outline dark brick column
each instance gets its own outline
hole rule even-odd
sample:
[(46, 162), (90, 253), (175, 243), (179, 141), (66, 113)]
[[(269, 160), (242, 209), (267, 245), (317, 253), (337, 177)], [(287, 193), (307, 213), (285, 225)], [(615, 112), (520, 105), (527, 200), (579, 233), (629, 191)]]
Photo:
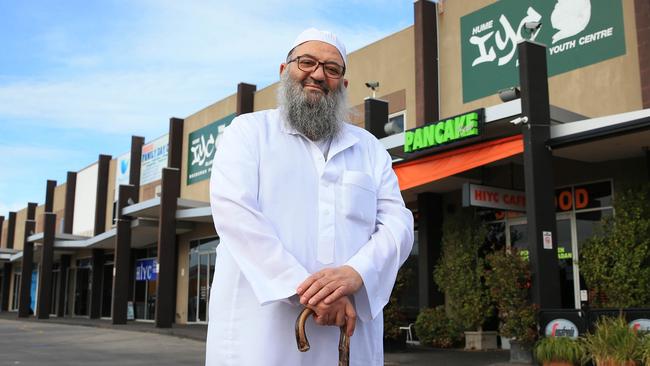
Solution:
[(57, 180), (47, 180), (46, 187), (46, 196), (45, 201), (44, 212), (53, 212), (54, 196), (54, 192), (57, 184)]
[(419, 0), (414, 3), (414, 29), (415, 51), (415, 69), (416, 125), (420, 126), (426, 123), (439, 120), (438, 87), (438, 56), (437, 33), (437, 17), (436, 4), (430, 1), (423, 0)]
[(157, 283), (156, 306), (156, 312), (155, 317), (156, 323), (156, 327), (163, 328), (167, 328), (171, 327), (175, 317), (174, 306), (176, 298), (174, 291), (176, 278), (175, 277), (177, 261), (176, 258), (176, 222), (175, 215), (177, 207), (177, 199), (180, 194), (180, 170), (173, 168), (163, 168), (162, 175), (161, 204), (160, 204), (158, 234), (158, 261), (159, 267)]
[(637, 36), (637, 41), (639, 61), (641, 81), (642, 100), (643, 108), (650, 108), (650, 3), (646, 0), (635, 0), (635, 12)]
[(388, 102), (382, 100), (370, 98), (366, 98), (364, 101), (364, 109), (365, 129), (375, 136), (378, 140), (387, 136), (384, 129), (385, 124), (388, 122), (389, 108)]
[(114, 261), (114, 275), (112, 301), (112, 320), (113, 324), (126, 324), (127, 320), (127, 310), (129, 291), (131, 284), (129, 280), (130, 269), (131, 235), (131, 218), (122, 214), (122, 209), (128, 205), (129, 199), (134, 200), (138, 194), (136, 186), (130, 185), (120, 185), (117, 209), (117, 222)]
[(428, 192), (419, 194), (417, 198), (418, 210), (418, 242), (419, 304), (420, 308), (428, 308), (444, 304), (444, 294), (438, 287), (433, 280), (433, 271), (440, 258), (442, 250), (442, 227), (443, 217), (442, 198), (440, 194)]
[(139, 203), (140, 176), (141, 170), (141, 166), (142, 148), (144, 144), (144, 137), (136, 136), (132, 136), (130, 159), (129, 184), (135, 187), (135, 195), (131, 197), (134, 203)]
[(2, 239), (3, 226), (5, 218), (4, 216), (0, 216), (0, 247), (2, 247), (2, 246), (1, 237)]
[(14, 212), (9, 212), (8, 217), (7, 235), (7, 239), (6, 248), (10, 249), (14, 249), (15, 233), (16, 217), (16, 213)]
[(25, 221), (23, 245), (22, 269), (21, 276), (19, 304), (18, 313), (18, 317), (28, 317), (31, 312), (30, 306), (31, 304), (31, 289), (33, 265), (33, 258), (34, 244), (26, 239), (35, 232), (35, 212), (37, 205), (36, 203), (28, 203), (27, 214), (27, 218)]
[[(550, 136), (550, 115), (546, 53), (546, 46), (527, 41), (518, 44), (522, 115), (528, 117), (528, 122), (522, 125), (524, 149), (523, 155), (526, 198), (527, 227), (532, 275), (532, 286), (533, 302), (544, 308), (559, 308), (561, 304), (561, 296), (559, 270), (557, 255), (557, 237), (554, 198), (553, 156), (546, 144)], [(545, 233), (550, 233), (552, 240), (552, 248), (545, 248), (543, 240)]]
[(181, 169), (182, 161), (183, 135), (183, 128), (184, 120), (177, 118), (170, 118), (169, 125), (169, 135), (168, 158), (167, 167)]
[(44, 212), (44, 233), (43, 242), (40, 265), (37, 308), (36, 315), (38, 319), (49, 319), (50, 313), (52, 306), (52, 279), (53, 257), (53, 249), (55, 237), (56, 218), (56, 214), (49, 212)]
[(65, 201), (64, 210), (63, 233), (72, 234), (73, 226), (74, 213), (74, 209), (76, 189), (76, 180), (77, 172), (67, 172), (66, 185)]
[(237, 88), (236, 113), (238, 115), (249, 113), (254, 111), (254, 97), (256, 90), (256, 85), (244, 83), (239, 83)]

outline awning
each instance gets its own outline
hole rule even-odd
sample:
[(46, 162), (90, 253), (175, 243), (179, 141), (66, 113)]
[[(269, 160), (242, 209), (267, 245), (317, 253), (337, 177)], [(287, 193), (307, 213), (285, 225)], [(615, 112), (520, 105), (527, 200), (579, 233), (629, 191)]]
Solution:
[(523, 152), (523, 144), (522, 135), (516, 135), (500, 139), (488, 141), (423, 158), (397, 165), (393, 167), (398, 179), (401, 190), (405, 190), (447, 177), (509, 157)]

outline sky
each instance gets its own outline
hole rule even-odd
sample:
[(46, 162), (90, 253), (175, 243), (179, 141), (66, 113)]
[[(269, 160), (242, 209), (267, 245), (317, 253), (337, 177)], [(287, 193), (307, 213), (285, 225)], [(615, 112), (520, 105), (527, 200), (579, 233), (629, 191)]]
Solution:
[(102, 0), (92, 1), (70, 0), (0, 0), (0, 169), (0, 216), (26, 207), (28, 202), (44, 203), (47, 179), (64, 183), (67, 171), (78, 171), (95, 162), (100, 154), (118, 156), (130, 150), (131, 135), (143, 136), (147, 142), (167, 133), (169, 117), (184, 118), (235, 92), (239, 81), (254, 84), (260, 89), (277, 81), (279, 65), (296, 35), (310, 26), (333, 31), (344, 41), (349, 53), (413, 24), (413, 0), (263, 0), (245, 1), (223, 0)]

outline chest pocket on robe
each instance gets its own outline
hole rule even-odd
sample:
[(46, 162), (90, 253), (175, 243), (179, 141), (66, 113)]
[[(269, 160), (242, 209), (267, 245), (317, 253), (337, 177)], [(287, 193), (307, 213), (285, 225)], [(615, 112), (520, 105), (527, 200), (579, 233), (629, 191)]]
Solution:
[(340, 196), (337, 201), (340, 202), (340, 212), (346, 219), (349, 224), (354, 225), (356, 229), (371, 233), (374, 229), (376, 219), (377, 201), (377, 195), (375, 186), (372, 177), (365, 173), (358, 171), (344, 171), (341, 176)]

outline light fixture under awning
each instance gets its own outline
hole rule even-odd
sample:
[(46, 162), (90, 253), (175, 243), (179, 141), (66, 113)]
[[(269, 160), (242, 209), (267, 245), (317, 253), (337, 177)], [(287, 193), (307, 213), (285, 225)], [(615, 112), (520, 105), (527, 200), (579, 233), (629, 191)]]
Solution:
[(393, 167), (398, 179), (400, 188), (402, 191), (444, 178), (512, 156), (523, 152), (523, 144), (522, 135), (516, 135), (500, 139), (484, 142), (420, 159), (397, 165)]

